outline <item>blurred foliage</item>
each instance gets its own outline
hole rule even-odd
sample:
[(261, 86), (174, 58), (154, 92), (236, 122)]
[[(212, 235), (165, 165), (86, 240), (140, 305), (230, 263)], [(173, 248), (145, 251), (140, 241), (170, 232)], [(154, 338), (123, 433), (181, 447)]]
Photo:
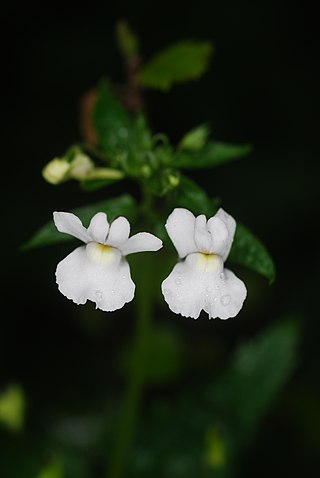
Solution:
[(297, 362), (297, 352), (299, 333), (297, 320), (288, 318), (271, 327), (256, 337), (240, 344), (230, 361), (218, 376), (198, 383), (183, 392), (182, 396), (177, 396), (170, 401), (160, 399), (153, 403), (143, 421), (143, 425), (139, 430), (135, 448), (131, 455), (128, 476), (133, 477), (139, 476), (176, 477), (213, 476), (221, 478), (237, 477), (239, 473), (239, 461), (243, 460), (260, 422), (267, 409), (273, 406), (282, 389), (287, 383)]
[[(181, 375), (182, 371), (185, 367), (186, 352), (185, 345), (182, 339), (179, 335), (177, 331), (170, 327), (162, 325), (152, 329), (148, 335), (148, 339), (145, 368), (144, 369), (145, 379), (148, 384), (167, 384), (177, 379)], [(136, 365), (134, 353), (134, 343), (130, 343), (128, 347), (122, 352), (119, 363), (120, 369), (127, 378), (133, 371)]]
[(5, 390), (0, 393), (0, 424), (4, 425), (12, 431), (17, 432), (21, 430), (23, 426), (24, 422), (25, 414), (25, 395), (23, 390), (21, 386), (17, 384), (10, 384)]
[[(209, 477), (230, 478), (239, 476), (252, 442), (258, 433), (259, 424), (267, 412), (271, 414), (281, 393), (289, 384), (291, 376), (299, 360), (299, 319), (291, 316), (276, 322), (264, 331), (249, 339), (240, 341), (227, 363), (211, 375), (191, 375), (182, 360), (187, 350), (183, 339), (173, 327), (155, 326), (152, 331), (147, 368), (147, 388), (152, 392), (155, 387), (163, 392), (157, 394), (148, 394), (143, 403), (138, 427), (125, 476), (132, 477)], [(97, 398), (87, 404), (80, 400), (80, 412), (57, 409), (54, 403), (50, 405), (41, 428), (37, 430), (37, 435), (28, 435), (28, 448), (24, 444), (26, 436), (7, 437), (2, 448), (7, 457), (1, 464), (2, 476), (6, 477), (45, 478), (90, 478), (100, 475), (93, 471), (104, 468), (106, 458), (110, 457), (110, 448), (113, 440), (120, 409), (119, 397), (113, 394), (113, 399), (109, 396), (102, 407)], [(130, 372), (131, 366), (127, 348), (122, 353), (123, 371)], [(22, 462), (24, 466), (23, 475), (19, 474)], [(105, 458), (105, 449), (109, 451)]]
[(152, 88), (163, 90), (167, 90), (174, 84), (188, 81), (199, 78), (206, 70), (209, 64), (209, 60), (213, 50), (213, 45), (209, 42), (181, 41), (156, 54), (148, 63), (144, 65), (139, 75), (139, 81), (142, 86)]

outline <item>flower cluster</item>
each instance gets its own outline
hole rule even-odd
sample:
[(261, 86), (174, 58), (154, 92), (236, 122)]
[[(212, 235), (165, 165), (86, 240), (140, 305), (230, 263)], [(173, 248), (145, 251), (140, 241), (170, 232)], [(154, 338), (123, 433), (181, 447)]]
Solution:
[[(222, 209), (207, 221), (204, 215), (195, 216), (186, 209), (176, 208), (168, 217), (166, 225), (167, 232), (179, 255), (179, 261), (168, 276), (162, 283), (162, 293), (170, 309), (174, 312), (186, 317), (198, 318), (203, 309), (209, 317), (225, 319), (236, 316), (240, 310), (246, 297), (246, 288), (243, 282), (229, 270), (224, 268), (224, 263), (229, 255), (236, 227), (236, 221)], [(57, 265), (56, 279), (60, 292), (77, 304), (85, 304), (87, 300), (94, 302), (98, 308), (104, 311), (115, 311), (134, 298), (135, 285), (131, 278), (129, 265), (125, 257), (132, 253), (159, 250), (162, 246), (162, 241), (151, 233), (143, 232), (130, 236), (130, 225), (126, 217), (119, 217), (109, 224), (106, 213), (99, 212), (92, 218), (87, 230), (82, 224), (79, 218), (73, 214), (64, 212), (54, 212), (54, 221), (58, 230), (80, 239), (84, 244), (76, 249)]]

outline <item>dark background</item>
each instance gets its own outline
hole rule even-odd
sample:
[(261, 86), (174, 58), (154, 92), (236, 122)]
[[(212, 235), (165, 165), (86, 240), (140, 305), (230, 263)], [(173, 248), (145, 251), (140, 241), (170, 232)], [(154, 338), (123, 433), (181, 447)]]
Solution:
[[(278, 274), (276, 282), (270, 287), (256, 275), (248, 273), (248, 311), (234, 321), (180, 322), (182, 328), (195, 336), (210, 332), (223, 338), (230, 349), (241, 338), (262, 330), (264, 326), (288, 314), (298, 315), (303, 326), (299, 361), (295, 374), (288, 387), (298, 402), (306, 403), (290, 412), (283, 410), (280, 404), (266, 420), (246, 466), (245, 476), (267, 475), (316, 476), (320, 414), (319, 405), (312, 408), (312, 412), (301, 415), (301, 408), (310, 409), (309, 403), (319, 404), (320, 381), (318, 270), (317, 266), (318, 246), (319, 100), (318, 52), (316, 16), (305, 2), (227, 0), (222, 2), (198, 0), (192, 7), (177, 2), (164, 2), (160, 5), (145, 1), (123, 2), (118, 6), (109, 3), (58, 8), (55, 3), (38, 8), (21, 7), (13, 3), (4, 19), (10, 33), (4, 36), (3, 76), (2, 205), (2, 297), (0, 381), (3, 386), (12, 381), (21, 382), (28, 398), (29, 421), (41, 425), (42, 416), (60, 403), (76, 407), (75, 396), (82, 400), (108, 390), (108, 364), (117, 348), (117, 340), (130, 335), (132, 328), (131, 316), (121, 312), (93, 319), (94, 327), (81, 318), (82, 312), (58, 293), (54, 280), (54, 268), (69, 249), (61, 245), (21, 254), (18, 249), (43, 223), (50, 219), (53, 210), (67, 210), (101, 198), (101, 191), (90, 194), (80, 191), (76, 183), (68, 183), (54, 188), (41, 178), (41, 168), (79, 138), (79, 100), (85, 92), (96, 85), (101, 76), (108, 75), (112, 81), (121, 82), (123, 77), (122, 62), (114, 38), (114, 23), (124, 16), (140, 36), (142, 55), (146, 60), (154, 52), (177, 40), (193, 38), (213, 41), (216, 47), (209, 71), (201, 80), (177, 86), (167, 93), (147, 92), (146, 97), (148, 112), (154, 131), (164, 131), (174, 143), (189, 129), (203, 122), (210, 122), (215, 139), (230, 142), (252, 142), (255, 150), (247, 158), (206, 173), (200, 172), (192, 176), (211, 194), (221, 196), (225, 209), (252, 229), (264, 242), (275, 259)], [(267, 445), (270, 458), (261, 474), (260, 460)], [(119, 189), (116, 185), (108, 194), (114, 195)], [(250, 298), (250, 288), (258, 294)], [(173, 316), (162, 311), (171, 321)]]

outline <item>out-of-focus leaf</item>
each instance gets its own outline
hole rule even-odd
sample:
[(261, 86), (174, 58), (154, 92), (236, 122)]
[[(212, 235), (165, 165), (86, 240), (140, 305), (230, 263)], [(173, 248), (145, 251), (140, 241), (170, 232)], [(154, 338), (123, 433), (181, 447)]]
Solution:
[(125, 20), (120, 20), (116, 26), (116, 36), (118, 45), (121, 52), (125, 60), (129, 61), (137, 57), (139, 50), (139, 41), (137, 35), (133, 31)]
[(25, 412), (25, 398), (23, 390), (20, 386), (16, 384), (12, 384), (4, 391), (0, 395), (0, 423), (4, 424), (7, 428), (14, 432), (19, 431), (23, 427)]
[(172, 45), (158, 53), (143, 67), (139, 75), (139, 81), (142, 86), (155, 89), (168, 90), (173, 84), (187, 81), (199, 78), (200, 76), (204, 74), (208, 67), (210, 58), (213, 51), (213, 46), (210, 42), (202, 41), (183, 41)]
[(144, 150), (149, 150), (152, 146), (152, 135), (150, 130), (145, 116), (143, 113), (139, 113), (135, 119), (134, 119), (132, 131), (132, 139), (137, 148)]
[(61, 460), (60, 459), (56, 457), (47, 465), (41, 470), (37, 478), (62, 478), (65, 476)]
[(119, 180), (117, 179), (99, 179), (97, 180), (81, 181), (80, 184), (81, 189), (89, 192), (104, 188), (105, 187), (110, 185)]
[(263, 416), (273, 404), (290, 377), (296, 363), (299, 328), (295, 319), (288, 318), (267, 329), (258, 336), (244, 342), (237, 348), (229, 363), (217, 379), (206, 377), (203, 382), (196, 380), (195, 384), (190, 383), (190, 389), (184, 388), (181, 392), (181, 396), (168, 399), (160, 398), (150, 408), (140, 426), (134, 449), (129, 458), (127, 474), (128, 478), (134, 477), (145, 478), (152, 476), (163, 478), (170, 476), (189, 478), (199, 477), (232, 478), (240, 474), (239, 460), (243, 458)]
[(200, 151), (195, 152), (178, 150), (173, 159), (173, 166), (178, 168), (195, 169), (216, 167), (220, 165), (243, 157), (249, 154), (252, 150), (252, 146), (249, 144), (233, 144), (214, 141), (209, 143)]
[[(130, 220), (134, 219), (136, 212), (136, 202), (132, 196), (126, 194), (115, 198), (109, 199), (78, 208), (71, 211), (80, 218), (85, 226), (87, 225), (94, 214), (98, 212), (107, 212), (108, 220), (111, 221), (118, 216), (122, 215), (126, 217)], [(22, 246), (22, 250), (27, 250), (46, 245), (73, 240), (73, 236), (66, 234), (60, 233), (56, 228), (52, 220), (47, 223), (32, 236), (30, 240)]]
[[(175, 380), (179, 375), (183, 369), (185, 353), (184, 346), (182, 339), (174, 329), (162, 326), (151, 329), (148, 339), (148, 344), (147, 359), (144, 365), (146, 381), (152, 384), (157, 384), (169, 383)], [(134, 346), (131, 344), (120, 357), (120, 367), (125, 375), (129, 376), (135, 367), (134, 352)]]
[(93, 116), (93, 120), (97, 133), (100, 145), (104, 152), (112, 158), (117, 153), (127, 147), (131, 129), (132, 127), (132, 119), (116, 98), (112, 91), (110, 83), (105, 79), (101, 81), (99, 86)]
[(210, 198), (204, 190), (197, 183), (186, 177), (182, 176), (180, 180), (179, 186), (173, 191), (171, 196), (170, 201), (173, 207), (180, 207), (188, 209), (196, 215), (200, 214), (204, 214), (208, 217), (212, 217), (216, 212), (219, 206), (220, 202), (219, 198)]
[(222, 373), (221, 377), (208, 392), (208, 398), (218, 411), (218, 415), (228, 422), (228, 426), (233, 429), (234, 438), (240, 442), (236, 445), (240, 448), (251, 436), (261, 418), (274, 401), (291, 374), (296, 364), (299, 333), (298, 321), (288, 319), (270, 327), (259, 336), (240, 345), (226, 370)]
[(259, 239), (255, 237), (253, 233), (243, 225), (238, 223), (234, 240), (230, 254), (229, 259), (234, 262), (238, 263), (260, 274), (268, 279), (270, 284), (274, 281), (276, 273), (274, 262), (272, 258), (265, 247)]
[(151, 150), (152, 146), (152, 136), (145, 117), (141, 112), (134, 120), (128, 141), (127, 148), (118, 157), (118, 163), (121, 167), (129, 176), (141, 178), (147, 174), (151, 174), (153, 169), (158, 165), (152, 163), (156, 160), (155, 156)]
[(196, 152), (202, 150), (206, 143), (210, 132), (208, 125), (204, 124), (193, 129), (185, 134), (181, 140), (178, 146), (179, 150), (190, 151)]

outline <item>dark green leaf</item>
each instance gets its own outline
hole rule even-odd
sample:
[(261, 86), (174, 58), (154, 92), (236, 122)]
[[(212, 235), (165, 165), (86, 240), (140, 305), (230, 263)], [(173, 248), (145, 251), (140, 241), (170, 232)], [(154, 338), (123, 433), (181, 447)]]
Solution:
[(216, 198), (212, 199), (208, 196), (206, 192), (196, 183), (190, 179), (184, 176), (182, 176), (180, 180), (179, 186), (175, 189), (170, 197), (170, 201), (173, 207), (180, 207), (188, 209), (196, 215), (200, 214), (204, 214), (208, 217), (212, 217), (216, 212), (219, 206), (220, 200)]
[(238, 223), (234, 240), (229, 258), (232, 261), (240, 264), (260, 274), (268, 279), (271, 284), (274, 280), (276, 274), (274, 262), (267, 250), (258, 238), (256, 238), (252, 232), (243, 225)]
[(234, 430), (234, 438), (239, 440), (239, 448), (251, 435), (261, 418), (272, 405), (277, 397), (281, 389), (289, 378), (296, 363), (296, 357), (299, 334), (298, 323), (294, 320), (285, 320), (271, 327), (259, 336), (240, 345), (225, 372), (208, 393), (208, 397), (212, 402), (215, 408), (217, 407), (219, 416), (228, 422), (228, 426)]
[[(108, 220), (111, 221), (118, 216), (123, 215), (131, 220), (135, 217), (136, 209), (136, 204), (134, 199), (129, 195), (126, 194), (116, 198), (109, 199), (85, 206), (77, 208), (71, 211), (80, 218), (86, 227), (93, 215), (98, 212), (106, 212), (108, 216)], [(73, 240), (73, 236), (66, 234), (60, 233), (56, 228), (52, 220), (37, 231), (29, 241), (22, 246), (22, 250), (27, 250), (51, 244)]]
[(239, 459), (245, 456), (246, 450), (262, 418), (274, 403), (288, 381), (296, 363), (299, 329), (295, 320), (288, 319), (280, 322), (265, 331), (260, 335), (245, 342), (240, 345), (219, 378), (215, 379), (206, 376), (203, 381), (188, 375), (187, 379), (190, 386), (181, 390), (180, 396), (158, 398), (145, 413), (136, 438), (135, 449), (130, 455), (127, 475), (131, 478), (138, 476), (142, 478), (153, 476), (160, 478), (171, 476), (190, 478), (199, 477), (232, 478), (240, 475)]
[(156, 89), (165, 90), (169, 89), (173, 84), (187, 81), (199, 78), (207, 70), (213, 49), (212, 44), (208, 42), (182, 41), (171, 46), (155, 55), (142, 69), (139, 76), (139, 81), (142, 86)]
[(232, 144), (213, 141), (215, 142), (210, 142), (205, 146), (203, 150), (197, 152), (181, 151), (179, 149), (173, 159), (173, 166), (180, 168), (195, 169), (215, 167), (220, 165), (240, 158), (249, 154), (252, 150), (252, 146), (248, 144)]
[(93, 117), (94, 124), (98, 135), (99, 143), (105, 153), (112, 157), (117, 153), (127, 147), (132, 126), (132, 119), (119, 102), (112, 91), (110, 83), (106, 80), (102, 80), (99, 86)]
[(110, 185), (114, 183), (119, 180), (120, 180), (120, 178), (118, 179), (98, 179), (94, 180), (82, 181), (80, 183), (81, 189), (89, 192), (97, 190)]

